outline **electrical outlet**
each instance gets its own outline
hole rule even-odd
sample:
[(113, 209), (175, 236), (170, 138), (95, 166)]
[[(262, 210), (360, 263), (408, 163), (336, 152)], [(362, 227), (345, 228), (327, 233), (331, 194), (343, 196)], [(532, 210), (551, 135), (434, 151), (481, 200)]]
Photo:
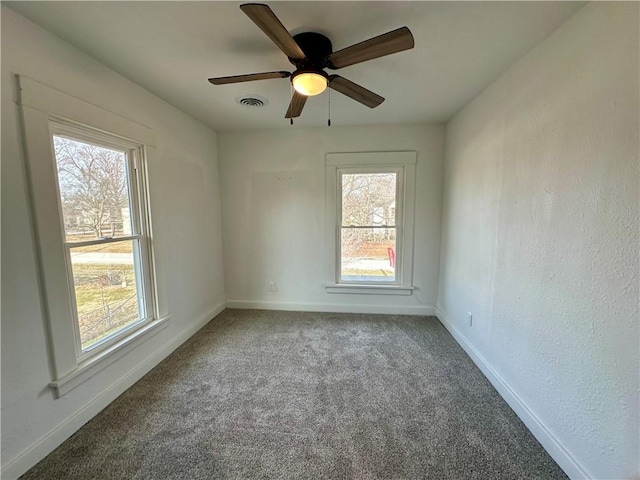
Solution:
[(471, 327), (473, 326), (473, 314), (471, 312), (467, 312), (468, 325)]
[(269, 282), (267, 286), (267, 290), (274, 293), (278, 291), (277, 283), (275, 282)]

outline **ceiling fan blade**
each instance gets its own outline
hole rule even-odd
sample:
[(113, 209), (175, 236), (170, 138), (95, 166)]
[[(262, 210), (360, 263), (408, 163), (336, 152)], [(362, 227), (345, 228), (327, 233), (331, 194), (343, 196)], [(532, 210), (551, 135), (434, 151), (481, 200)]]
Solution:
[(348, 47), (333, 53), (328, 57), (328, 68), (336, 69), (359, 63), (391, 54), (410, 49), (414, 47), (414, 38), (408, 27), (402, 27), (398, 29), (381, 35)]
[(219, 85), (237, 83), (258, 80), (272, 79), (279, 78), (286, 78), (292, 75), (288, 72), (284, 71), (277, 71), (271, 72), (260, 73), (241, 75), (209, 78), (208, 81), (215, 85)]
[(308, 97), (294, 90), (292, 98), (287, 111), (284, 118), (292, 118), (299, 117), (302, 111)]
[(386, 100), (382, 97), (367, 89), (338, 75), (331, 75), (329, 78), (329, 87), (373, 109)]
[(261, 4), (249, 3), (240, 5), (241, 10), (290, 58), (300, 60), (304, 59), (305, 55), (291, 35), (282, 24), (273, 12), (267, 5)]

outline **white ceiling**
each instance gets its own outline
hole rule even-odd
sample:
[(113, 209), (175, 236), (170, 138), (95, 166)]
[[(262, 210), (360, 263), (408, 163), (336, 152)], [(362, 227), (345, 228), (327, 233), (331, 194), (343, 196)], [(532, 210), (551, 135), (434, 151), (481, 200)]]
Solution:
[[(337, 73), (385, 97), (386, 101), (375, 109), (370, 109), (336, 92), (331, 93), (331, 125), (353, 125), (442, 122), (447, 120), (512, 64), (569, 18), (585, 2), (402, 2), (398, 1), (350, 2), (284, 2), (268, 1), (270, 7), (292, 34), (313, 30), (327, 35), (333, 43), (334, 51), (405, 25), (410, 28), (415, 38), (415, 49), (341, 69)], [(231, 85), (213, 86), (206, 80), (211, 77), (279, 70), (293, 70), (286, 57), (238, 7), (243, 2), (175, 1), (90, 2), (25, 1), (4, 3), (12, 8), (168, 102), (219, 131), (290, 127), (284, 116), (290, 97), (290, 82), (286, 79), (267, 80)], [(309, 99), (296, 126), (321, 126), (327, 123), (328, 91)], [(269, 105), (259, 109), (240, 106), (235, 97), (253, 93), (268, 99)]]

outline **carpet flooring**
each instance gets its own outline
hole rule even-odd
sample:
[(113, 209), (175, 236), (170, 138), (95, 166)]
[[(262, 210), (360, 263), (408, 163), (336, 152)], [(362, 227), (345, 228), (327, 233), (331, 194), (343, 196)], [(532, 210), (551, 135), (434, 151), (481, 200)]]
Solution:
[(27, 473), (21, 479), (119, 479), (156, 480), (167, 479), (561, 479), (567, 478), (435, 317), (286, 312), (227, 309)]

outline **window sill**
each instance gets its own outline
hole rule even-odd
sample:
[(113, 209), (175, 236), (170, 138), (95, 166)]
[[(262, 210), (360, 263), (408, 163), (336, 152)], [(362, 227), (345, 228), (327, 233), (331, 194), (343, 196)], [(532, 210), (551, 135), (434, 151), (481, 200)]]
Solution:
[(407, 296), (412, 294), (414, 287), (410, 286), (388, 285), (376, 285), (354, 284), (325, 284), (326, 293), (339, 294), (359, 294), (382, 295), (398, 295)]
[(125, 338), (94, 356), (79, 363), (76, 369), (64, 376), (49, 383), (49, 387), (54, 390), (56, 398), (60, 398), (90, 378), (98, 372), (121, 357), (152, 336), (161, 331), (167, 326), (171, 315), (167, 315), (144, 326)]

